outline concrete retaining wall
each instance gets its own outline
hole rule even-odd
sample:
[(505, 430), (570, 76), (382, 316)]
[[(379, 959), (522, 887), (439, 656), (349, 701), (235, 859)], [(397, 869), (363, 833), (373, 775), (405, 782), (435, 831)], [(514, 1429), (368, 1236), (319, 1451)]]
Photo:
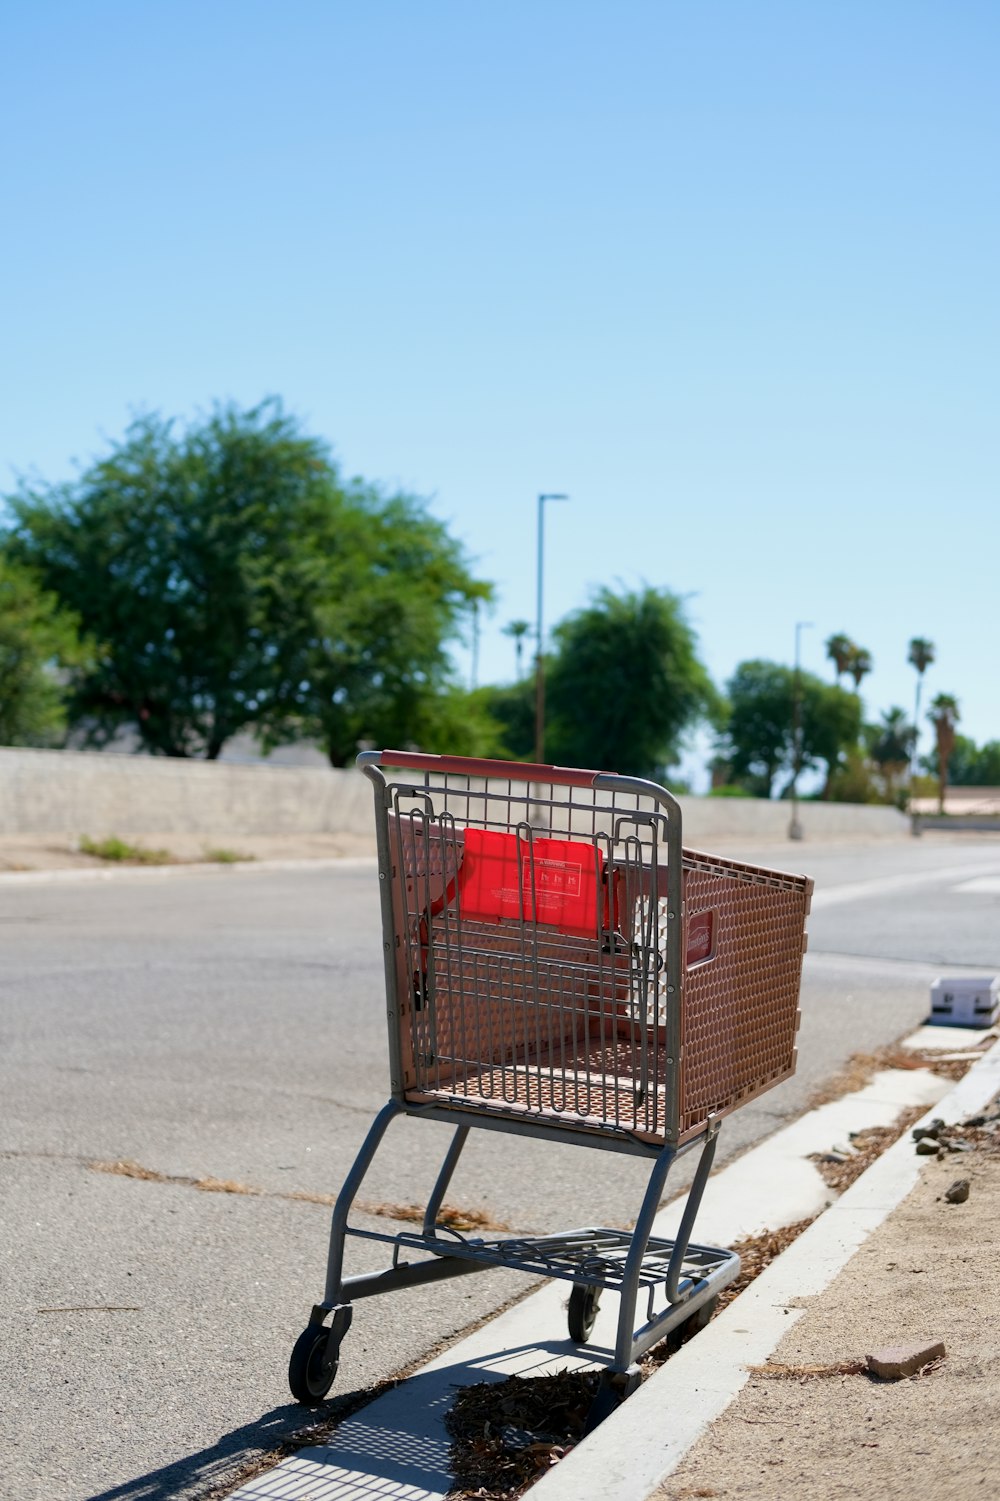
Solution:
[(360, 772), (346, 770), (238, 765), (108, 754), (0, 748), (0, 834), (69, 833), (97, 837), (176, 833), (247, 835), (373, 832), (372, 789)]
[[(791, 810), (788, 802), (735, 798), (686, 798), (681, 798), (684, 843), (692, 847), (711, 850), (713, 842), (722, 840), (755, 843), (787, 841)], [(805, 840), (826, 841), (911, 837), (909, 818), (894, 808), (863, 805), (799, 801), (798, 816)]]
[[(353, 770), (211, 763), (109, 754), (0, 748), (0, 835), (67, 833), (94, 837), (179, 833), (216, 835), (369, 834), (373, 831), (372, 792), (365, 777)], [(710, 849), (716, 841), (776, 842), (787, 839), (789, 804), (749, 799), (683, 798), (684, 838), (689, 845)], [(910, 836), (909, 821), (895, 809), (809, 802), (798, 805), (805, 839), (896, 838)]]

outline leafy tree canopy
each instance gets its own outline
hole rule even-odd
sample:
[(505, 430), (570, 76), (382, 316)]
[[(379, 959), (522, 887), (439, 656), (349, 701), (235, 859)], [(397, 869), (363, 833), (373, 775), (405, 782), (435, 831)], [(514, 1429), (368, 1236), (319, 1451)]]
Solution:
[(29, 571), (0, 553), (0, 745), (48, 746), (59, 743), (66, 729), (65, 690), (74, 673), (86, 664), (89, 646), (79, 638), (77, 618), (61, 608), (53, 594), (43, 591)]
[(852, 660), (857, 648), (851, 638), (844, 633), (837, 633), (828, 638), (825, 644), (826, 655), (834, 663), (836, 675), (838, 682), (841, 675), (849, 671)]
[(529, 678), (521, 678), (512, 684), (486, 687), (479, 692), (484, 695), (488, 712), (499, 727), (499, 755), (517, 760), (528, 761), (533, 760), (535, 747), (535, 680), (533, 675)]
[[(794, 733), (796, 680), (794, 670), (772, 661), (757, 659), (740, 663), (727, 685), (729, 709), (721, 748), (728, 762), (732, 779), (762, 796), (773, 796), (779, 774), (787, 775), (786, 791), (794, 774), (795, 748)], [(827, 781), (843, 753), (857, 742), (861, 726), (861, 706), (857, 696), (805, 672), (799, 674), (801, 750), (801, 769), (826, 767)]]
[(336, 765), (353, 758), (359, 738), (406, 744), (424, 737), (431, 714), (428, 700), (449, 685), (444, 648), (470, 598), (489, 596), (489, 587), (472, 577), (459, 546), (412, 495), (385, 495), (359, 480), (344, 484), (327, 450), (271, 399), (248, 412), (224, 406), (184, 431), (155, 415), (136, 419), (119, 445), (68, 485), (22, 488), (10, 501), (16, 522), (8, 542), (104, 646), (72, 698), (72, 708), (92, 743), (106, 743), (123, 724), (135, 726), (147, 750), (167, 756), (216, 756), (233, 733), (250, 726), (268, 743), (316, 733)]
[[(993, 787), (1000, 786), (1000, 740), (987, 741), (979, 748), (973, 738), (956, 733), (948, 769), (949, 782), (953, 785), (986, 786)], [(936, 774), (939, 768), (936, 748), (925, 760), (927, 767)]]
[(935, 660), (935, 644), (926, 638), (916, 637), (909, 640), (907, 661), (914, 666), (921, 677), (925, 671)]
[(647, 589), (619, 594), (602, 588), (587, 607), (567, 617), (554, 631), (555, 652), (547, 670), (546, 758), (558, 764), (598, 768), (647, 777), (657, 777), (679, 757), (683, 732), (701, 717), (719, 711), (718, 696), (697, 654), (697, 638), (687, 621), (682, 599), (665, 590)]
[[(460, 548), (440, 522), (428, 515), (420, 502), (401, 494), (386, 499), (370, 487), (354, 486), (347, 498), (346, 515), (332, 516), (325, 535), (319, 538), (320, 557), (339, 558), (324, 588), (316, 590), (310, 602), (309, 632), (300, 659), (300, 681), (292, 697), (297, 733), (321, 740), (335, 766), (351, 762), (361, 741), (383, 746), (421, 745), (438, 750), (443, 746), (468, 754), (473, 743), (482, 743), (485, 730), (474, 695), (461, 695), (454, 684), (446, 643), (457, 635), (470, 600), (490, 598), (489, 586), (472, 579)], [(459, 733), (463, 717), (448, 710), (468, 698), (467, 741)]]

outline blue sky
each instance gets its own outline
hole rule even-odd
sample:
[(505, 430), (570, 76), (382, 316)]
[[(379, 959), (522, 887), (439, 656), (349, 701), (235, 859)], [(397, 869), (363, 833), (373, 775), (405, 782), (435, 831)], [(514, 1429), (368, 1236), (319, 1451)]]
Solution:
[(24, 471), (62, 479), (120, 435), (136, 408), (189, 417), (218, 399), (250, 404), (273, 392), (331, 445), (346, 472), (426, 495), (498, 588), (498, 606), (481, 633), (480, 680), (511, 677), (514, 651), (501, 626), (534, 615), (536, 494), (566, 490), (572, 502), (547, 510), (546, 620), (552, 624), (602, 586), (663, 585), (684, 596), (707, 665), (720, 685), (746, 656), (791, 661), (800, 620), (803, 666), (831, 676), (822, 643), (844, 630), (876, 660), (862, 691), (870, 718), (896, 703), (912, 714), (915, 678), (905, 659), (910, 636), (931, 637), (938, 650), (924, 693), (952, 692), (974, 739), (1000, 738), (998, 351), (1000, 347), (1000, 199), (997, 188), (1000, 14), (992, 3), (889, 0), (781, 3), (513, 0), (501, 4), (223, 0), (6, 0), (0, 35), (0, 201), (4, 214), (0, 383), (0, 487)]

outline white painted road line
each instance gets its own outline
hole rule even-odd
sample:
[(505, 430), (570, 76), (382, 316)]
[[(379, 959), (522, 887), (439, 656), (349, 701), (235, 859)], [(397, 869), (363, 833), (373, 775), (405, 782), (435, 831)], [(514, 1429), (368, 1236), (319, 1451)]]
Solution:
[[(813, 893), (811, 909), (818, 910), (868, 898), (877, 899), (883, 896), (924, 886), (947, 886), (954, 883), (956, 889), (968, 890), (974, 881), (986, 879), (1000, 883), (1000, 864), (995, 859), (979, 867), (967, 865), (937, 869), (918, 873), (876, 878), (868, 881), (852, 882), (822, 889)], [(977, 873), (970, 880), (970, 870)]]
[(1000, 875), (996, 876), (983, 876), (965, 881), (954, 887), (955, 892), (966, 894), (1000, 895)]

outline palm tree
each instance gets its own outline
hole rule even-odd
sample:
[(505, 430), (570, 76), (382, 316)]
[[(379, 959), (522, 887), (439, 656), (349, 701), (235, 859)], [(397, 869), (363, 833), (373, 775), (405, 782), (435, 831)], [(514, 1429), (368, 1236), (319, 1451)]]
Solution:
[(519, 681), (522, 675), (522, 656), (524, 639), (531, 629), (530, 623), (522, 619), (510, 621), (503, 629), (503, 633), (513, 639), (515, 643), (516, 661), (516, 674)]
[(849, 670), (851, 661), (856, 649), (850, 638), (846, 634), (840, 633), (831, 636), (825, 643), (827, 657), (835, 663), (836, 681), (839, 685), (841, 676)]
[(945, 789), (947, 782), (948, 763), (955, 745), (956, 729), (960, 716), (957, 700), (953, 696), (946, 694), (938, 694), (932, 702), (928, 717), (935, 728), (937, 744), (939, 788), (939, 813), (944, 814)]
[(860, 685), (864, 676), (871, 672), (873, 665), (873, 660), (870, 653), (865, 649), (854, 646), (852, 650), (847, 670), (853, 678), (856, 690), (860, 690)]
[(882, 772), (885, 779), (887, 799), (895, 804), (897, 800), (897, 782), (905, 773), (909, 764), (915, 730), (906, 720), (905, 713), (901, 708), (894, 707), (882, 713), (881, 723), (873, 728), (871, 744), (871, 756)]
[(917, 747), (919, 736), (919, 721), (922, 680), (926, 668), (933, 663), (935, 656), (934, 643), (927, 639), (917, 637), (910, 640), (908, 648), (908, 661), (917, 670), (917, 679), (914, 720), (914, 737), (911, 767), (911, 782), (916, 775), (917, 759)]

